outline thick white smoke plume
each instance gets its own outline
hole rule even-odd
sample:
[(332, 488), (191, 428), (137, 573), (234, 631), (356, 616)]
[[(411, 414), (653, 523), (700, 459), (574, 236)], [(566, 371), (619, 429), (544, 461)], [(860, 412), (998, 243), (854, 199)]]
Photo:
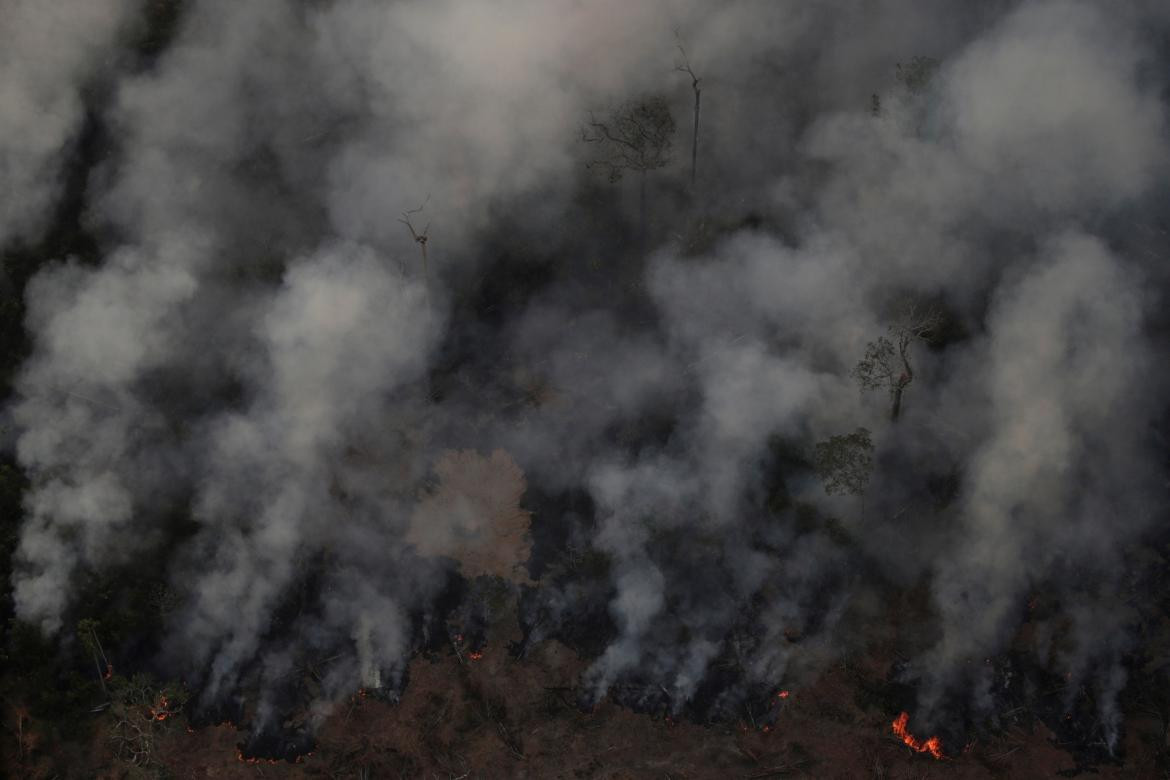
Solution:
[[(360, 686), (396, 685), (452, 568), (436, 551), (483, 523), (435, 510), (435, 467), (451, 450), (505, 451), (524, 470), (485, 495), (526, 484), (541, 496), (577, 496), (590, 516), (533, 515), (563, 546), (540, 554), (559, 562), (587, 549), (607, 560), (600, 586), (550, 576), (533, 587), (554, 635), (602, 599), (608, 634), (582, 680), (590, 700), (631, 679), (665, 692), (676, 711), (699, 695), (718, 657), (733, 656), (748, 687), (812, 673), (856, 637), (856, 625), (888, 582), (928, 582), (936, 637), (912, 650), (923, 715), (941, 721), (955, 704), (986, 708), (971, 661), (1005, 651), (1036, 588), (1063, 602), (1074, 640), (1037, 656), (1099, 686), (1102, 716), (1113, 725), (1129, 639), (1099, 636), (1127, 549), (1155, 529), (1164, 497), (1150, 427), (1160, 418), (1164, 375), (1157, 359), (1162, 256), (1132, 224), (1152, 224), (1165, 209), (1167, 13), (1155, 2), (1112, 9), (1091, 1), (863, 2), (476, 0), (188, 0), (171, 41), (151, 60), (127, 55), (138, 3), (1, 1), (0, 6), (0, 249), (49, 232), (86, 112), (104, 128), (107, 147), (87, 164), (82, 223), (100, 245), (100, 262), (54, 257), (24, 288), (30, 349), (8, 404), (16, 456), (30, 479), (13, 583), (16, 615), (50, 634), (68, 630), (80, 578), (162, 555), (179, 606), (169, 615), (161, 662), (198, 680), (208, 703), (250, 685), (274, 689), (301, 654), (343, 647), (318, 708)], [(672, 164), (647, 176), (648, 224), (639, 225), (637, 180), (612, 186), (591, 172), (581, 123), (646, 94), (665, 94), (678, 125)], [(851, 370), (908, 299), (942, 311), (947, 330), (913, 345), (914, 377), (896, 422), (883, 393), (860, 393)], [(874, 468), (865, 497), (827, 498), (808, 461), (814, 443), (865, 426), (875, 438)], [(674, 69), (684, 53), (704, 85), (696, 186), (690, 180), (691, 80)], [(954, 497), (933, 509), (922, 486), (945, 471), (955, 478)]]

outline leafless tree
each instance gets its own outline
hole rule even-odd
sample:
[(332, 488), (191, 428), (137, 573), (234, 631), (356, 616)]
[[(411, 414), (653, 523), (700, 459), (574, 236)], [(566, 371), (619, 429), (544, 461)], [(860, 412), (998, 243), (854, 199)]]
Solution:
[(646, 224), (646, 178), (648, 172), (662, 168), (669, 162), (676, 125), (665, 98), (658, 95), (651, 95), (621, 105), (604, 120), (599, 120), (592, 113), (582, 132), (583, 141), (599, 146), (599, 156), (586, 164), (589, 168), (598, 167), (606, 171), (611, 182), (620, 181), (628, 170), (639, 175), (639, 206), (641, 231), (644, 239)]
[(399, 221), (408, 227), (412, 238), (420, 248), (424, 285), (429, 301), (429, 275), (427, 251), (427, 244), (429, 237), (429, 231), (430, 223), (428, 222), (421, 233), (417, 232), (410, 216), (422, 212), (430, 198), (429, 194), (424, 203), (415, 209), (404, 211)]
[(936, 307), (924, 308), (916, 303), (910, 302), (903, 305), (895, 322), (888, 327), (887, 334), (867, 343), (865, 354), (851, 372), (863, 390), (875, 390), (884, 389), (889, 393), (891, 401), (891, 420), (896, 421), (900, 416), (904, 391), (914, 379), (911, 354), (913, 344), (930, 336), (942, 324), (942, 315)]
[(689, 76), (692, 81), (692, 88), (694, 95), (694, 117), (692, 141), (691, 187), (693, 191), (696, 182), (697, 162), (697, 152), (699, 136), (701, 97), (701, 80), (695, 73), (691, 66), (686, 50), (680, 42), (677, 47), (682, 57), (682, 63), (675, 66), (675, 70)]

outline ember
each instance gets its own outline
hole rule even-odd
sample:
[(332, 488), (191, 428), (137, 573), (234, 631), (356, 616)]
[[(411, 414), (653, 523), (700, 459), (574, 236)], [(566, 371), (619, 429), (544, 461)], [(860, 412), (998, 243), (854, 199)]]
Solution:
[(943, 759), (943, 755), (940, 738), (935, 736), (922, 740), (910, 734), (907, 728), (909, 717), (908, 712), (903, 712), (892, 722), (893, 733), (914, 751), (922, 753), (929, 753), (936, 759)]
[(252, 757), (246, 757), (240, 747), (237, 747), (237, 757), (238, 761), (251, 765), (261, 764), (266, 763), (271, 765), (275, 765), (281, 763), (280, 759)]
[(483, 658), (483, 653), (478, 651), (474, 652), (470, 652), (468, 655), (468, 658), (473, 661), (477, 661)]
[(791, 696), (790, 691), (786, 690), (782, 690), (777, 693), (777, 698), (782, 700), (787, 699)]
[[(261, 764), (276, 765), (283, 763), (281, 759), (273, 758), (251, 757), (245, 756), (241, 748), (237, 746), (237, 760), (248, 765), (257, 765)], [(292, 757), (286, 761), (296, 764), (303, 764), (306, 759), (313, 756), (313, 751), (308, 753)]]
[(237, 745), (237, 758), (242, 762), (250, 764), (266, 764), (276, 765), (283, 762), (294, 763), (302, 763), (305, 757), (312, 755), (315, 747), (312, 737), (305, 731), (283, 733), (270, 733), (252, 734), (245, 743)]
[(155, 707), (151, 707), (149, 711), (151, 718), (157, 721), (164, 721), (171, 715), (176, 713), (169, 709), (169, 702), (165, 695), (160, 694), (159, 701)]

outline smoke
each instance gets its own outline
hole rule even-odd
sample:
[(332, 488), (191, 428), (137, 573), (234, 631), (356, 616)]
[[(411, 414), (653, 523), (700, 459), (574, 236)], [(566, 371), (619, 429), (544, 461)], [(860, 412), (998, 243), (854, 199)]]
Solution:
[(50, 220), (63, 187), (66, 165), (85, 121), (87, 91), (97, 90), (116, 65), (119, 45), (126, 38), (134, 4), (128, 0), (71, 0), (47, 6), (34, 0), (5, 0), (0, 9), (5, 22), (0, 31), (0, 134), (5, 138), (0, 149), (0, 175), (4, 182), (4, 193), (0, 197), (0, 245), (21, 241), (36, 241)]
[[(335, 655), (313, 708), (317, 718), (356, 687), (397, 687), (451, 576), (491, 573), (523, 582), (526, 523), (561, 546), (532, 545), (539, 636), (567, 636), (579, 616), (602, 614), (610, 633), (582, 679), (588, 700), (634, 683), (678, 712), (700, 699), (726, 715), (756, 691), (814, 675), (841, 648), (859, 644), (889, 582), (929, 581), (937, 642), (913, 648), (923, 716), (941, 721), (958, 699), (987, 708), (970, 662), (1004, 651), (1021, 623), (1028, 593), (1046, 588), (1073, 626), (1061, 654), (1036, 654), (1095, 684), (1112, 741), (1131, 639), (1109, 612), (1126, 552), (1155, 529), (1163, 494), (1150, 427), (1161, 415), (1156, 316), (1163, 276), (1133, 222), (1160, 219), (1166, 152), (1164, 13), (1153, 3), (1114, 13), (1088, 2), (833, 2), (802, 8), (762, 1), (632, 3), (195, 0), (184, 4), (175, 38), (148, 67), (116, 67), (133, 5), (79, 2), (74, 13), (14, 2), (0, 74), (0, 159), (10, 186), (0, 202), (0, 246), (30, 237), (50, 222), (91, 83), (108, 83), (93, 111), (111, 141), (87, 176), (84, 227), (100, 239), (100, 264), (54, 257), (24, 290), (32, 349), (9, 403), (18, 460), (31, 479), (13, 583), (16, 614), (49, 634), (69, 629), (79, 577), (160, 555), (181, 606), (169, 616), (160, 662), (201, 685), (206, 703), (254, 686), (274, 719), (281, 688), (308, 654)], [(673, 164), (648, 176), (649, 225), (638, 226), (633, 192), (590, 178), (579, 127), (590, 113), (651, 92), (667, 95), (680, 130)], [(884, 394), (861, 394), (849, 372), (905, 299), (938, 306), (948, 323), (933, 345), (913, 344), (904, 416), (892, 423)], [(813, 443), (864, 426), (875, 433), (876, 467), (865, 497), (826, 498), (808, 460)], [(698, 185), (688, 193), (691, 81), (675, 71), (681, 47), (703, 83)], [(587, 517), (528, 505), (525, 487), (539, 497), (584, 496)], [(955, 477), (954, 495), (939, 504), (928, 487), (945, 471)], [(934, 58), (915, 82), (894, 75), (917, 56)], [(595, 572), (573, 567), (583, 547), (606, 560)], [(651, 238), (645, 254), (630, 240), (642, 226)]]
[[(347, 448), (367, 439), (366, 419), (380, 416), (394, 393), (423, 372), (436, 328), (420, 283), (410, 283), (386, 268), (386, 261), (362, 247), (340, 246), (289, 266), (281, 287), (258, 320), (256, 335), (264, 362), (252, 390), (255, 394), (247, 408), (218, 416), (207, 422), (207, 469), (195, 499), (194, 515), (203, 527), (192, 543), (205, 549), (202, 571), (191, 586), (193, 604), (182, 620), (185, 652), (194, 652), (200, 667), (211, 659), (210, 694), (256, 651), (266, 620), (308, 556), (332, 547), (338, 524), (362, 525), (362, 506), (348, 506), (342, 497), (351, 491), (364, 495), (367, 468), (355, 464), (343, 476), (334, 473)], [(390, 546), (372, 525), (368, 543)], [(377, 587), (359, 584), (376, 596)]]
[[(1135, 277), (1099, 241), (1075, 233), (1055, 237), (1042, 251), (1040, 261), (998, 295), (988, 316), (989, 331), (979, 360), (987, 433), (968, 459), (961, 528), (954, 552), (942, 561), (933, 583), (944, 630), (933, 666), (952, 674), (965, 663), (996, 652), (1019, 618), (1029, 588), (1041, 586), (1065, 589), (1074, 613), (1089, 608), (1099, 596), (1081, 591), (1091, 582), (1112, 580), (1121, 564), (1121, 551), (1151, 522), (1145, 503), (1157, 491), (1144, 431), (1156, 412), (1154, 388), (1146, 382), (1153, 355), (1142, 339), (1142, 316), (1148, 301)], [(1098, 640), (1081, 633), (1078, 654), (1093, 652)]]

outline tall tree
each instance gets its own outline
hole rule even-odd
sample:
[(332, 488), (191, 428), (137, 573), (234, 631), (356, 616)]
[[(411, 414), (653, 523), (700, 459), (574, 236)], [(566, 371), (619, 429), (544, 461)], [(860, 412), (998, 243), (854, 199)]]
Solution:
[(591, 114), (588, 122), (582, 130), (582, 140), (598, 147), (599, 155), (586, 165), (591, 168), (598, 167), (607, 173), (610, 181), (615, 183), (621, 180), (626, 172), (635, 172), (639, 177), (639, 208), (641, 236), (644, 244), (646, 229), (646, 180), (648, 172), (662, 168), (669, 162), (676, 125), (666, 99), (658, 94), (623, 103), (601, 121)]
[(399, 221), (408, 227), (413, 239), (420, 249), (425, 294), (429, 305), (430, 290), (427, 250), (427, 246), (430, 223), (428, 222), (420, 234), (416, 230), (411, 219), (412, 215), (422, 212), (429, 200), (429, 194), (424, 203), (415, 209), (404, 211)]
[(914, 379), (911, 355), (913, 343), (926, 338), (942, 324), (941, 313), (933, 307), (925, 309), (913, 302), (904, 304), (895, 322), (888, 327), (887, 334), (867, 343), (864, 356), (853, 369), (852, 374), (863, 390), (885, 390), (889, 393), (891, 402), (891, 420), (896, 421), (900, 415), (904, 392)]
[(694, 116), (692, 140), (691, 171), (691, 187), (693, 192), (695, 186), (697, 167), (697, 154), (700, 124), (701, 92), (701, 80), (695, 73), (691, 66), (685, 49), (680, 42), (678, 48), (682, 58), (682, 64), (676, 65), (675, 70), (686, 74), (691, 78), (694, 97)]

